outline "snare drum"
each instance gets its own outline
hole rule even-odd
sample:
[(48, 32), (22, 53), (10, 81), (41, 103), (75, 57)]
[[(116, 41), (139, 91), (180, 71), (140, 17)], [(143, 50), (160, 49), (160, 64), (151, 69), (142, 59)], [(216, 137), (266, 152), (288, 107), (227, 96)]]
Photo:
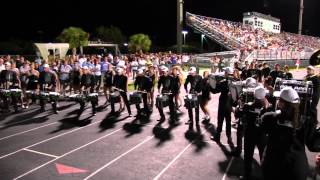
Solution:
[(58, 100), (60, 96), (60, 94), (56, 92), (49, 92), (49, 97), (54, 100)]
[(142, 101), (142, 94), (138, 92), (132, 92), (134, 93), (130, 93), (129, 97), (130, 99), (130, 103), (133, 104), (140, 104)]
[(110, 94), (110, 102), (113, 103), (117, 103), (121, 102), (120, 93), (117, 91)]
[(49, 93), (43, 91), (42, 90), (39, 94), (40, 99), (48, 99), (49, 97)]
[(22, 92), (21, 89), (10, 89), (11, 95), (15, 97), (20, 97)]
[(92, 93), (88, 94), (88, 95), (87, 97), (89, 101), (94, 101), (98, 100), (98, 93)]
[(69, 100), (74, 101), (78, 101), (83, 99), (83, 95), (79, 94), (72, 94), (74, 95), (70, 95), (68, 96)]
[(198, 106), (198, 99), (197, 95), (193, 94), (187, 94), (184, 98), (185, 103), (185, 107), (189, 109), (190, 108), (194, 108)]
[(156, 107), (161, 108), (169, 106), (169, 96), (167, 95), (158, 95), (156, 99)]
[(6, 97), (10, 97), (11, 95), (11, 91), (10, 90), (2, 89), (0, 90), (1, 96)]

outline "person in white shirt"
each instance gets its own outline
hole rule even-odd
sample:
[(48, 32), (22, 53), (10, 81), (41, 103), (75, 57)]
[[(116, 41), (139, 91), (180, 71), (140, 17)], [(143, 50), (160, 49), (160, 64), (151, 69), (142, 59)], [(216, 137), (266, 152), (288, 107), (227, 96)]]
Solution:
[(145, 70), (146, 68), (146, 61), (142, 58), (140, 58), (138, 59), (139, 69), (141, 69)]
[(138, 66), (139, 66), (137, 61), (136, 60), (135, 58), (131, 63), (132, 75), (132, 79), (134, 80), (136, 76), (138, 70)]
[(70, 85), (70, 74), (72, 70), (72, 68), (68, 63), (68, 61), (63, 61), (61, 66), (60, 67), (59, 71), (60, 73), (59, 80), (60, 78), (61, 88), (62, 86), (61, 90), (64, 97), (65, 96), (65, 92), (66, 88)]
[(4, 60), (1, 58), (0, 59), (0, 72), (3, 70), (5, 70)]
[(101, 67), (100, 60), (98, 59), (94, 59), (92, 68), (91, 70), (94, 76), (95, 82), (96, 92), (99, 93), (99, 91), (101, 84), (101, 79), (102, 81), (101, 77), (102, 73), (101, 72)]

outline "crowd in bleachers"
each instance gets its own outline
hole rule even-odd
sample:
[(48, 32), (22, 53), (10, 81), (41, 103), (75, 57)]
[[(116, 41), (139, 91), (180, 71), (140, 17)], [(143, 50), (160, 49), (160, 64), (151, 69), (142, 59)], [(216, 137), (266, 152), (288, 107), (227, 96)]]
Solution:
[[(189, 16), (188, 21), (192, 23), (196, 23), (207, 30), (224, 36), (224, 42), (230, 46), (230, 43), (234, 49), (240, 49), (243, 51), (263, 50), (266, 49), (275, 50), (298, 51), (308, 51), (320, 48), (320, 39), (315, 37), (307, 36), (284, 32), (278, 34), (267, 32), (262, 29), (254, 29), (253, 27), (237, 22), (233, 22), (219, 19), (200, 16)], [(233, 43), (236, 41), (238, 43)], [(233, 41), (232, 43), (229, 41)]]

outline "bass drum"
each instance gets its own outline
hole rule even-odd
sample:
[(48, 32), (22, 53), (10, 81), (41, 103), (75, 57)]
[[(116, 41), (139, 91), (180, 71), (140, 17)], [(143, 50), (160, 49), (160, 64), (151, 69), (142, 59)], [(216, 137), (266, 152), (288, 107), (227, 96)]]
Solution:
[(310, 56), (309, 63), (310, 65), (315, 66), (320, 64), (320, 50), (316, 50), (318, 51), (315, 51), (311, 57)]

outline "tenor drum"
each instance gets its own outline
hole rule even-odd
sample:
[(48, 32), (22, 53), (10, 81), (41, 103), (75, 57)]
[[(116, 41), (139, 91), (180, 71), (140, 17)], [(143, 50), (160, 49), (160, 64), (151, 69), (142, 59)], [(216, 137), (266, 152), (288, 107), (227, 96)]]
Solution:
[(130, 93), (129, 97), (130, 99), (130, 103), (133, 104), (140, 104), (142, 101), (142, 94), (138, 92), (132, 92), (134, 93)]
[(169, 96), (167, 95), (158, 95), (156, 99), (156, 106), (159, 108), (161, 108), (169, 106)]
[(96, 100), (94, 101), (98, 100), (98, 93), (90, 93), (90, 95), (89, 93), (87, 97), (89, 101), (93, 101)]
[(60, 96), (60, 94), (56, 92), (49, 92), (49, 97), (54, 100), (58, 100)]
[(117, 91), (110, 94), (110, 99), (111, 103), (117, 103), (121, 102), (121, 100), (120, 93)]
[(22, 92), (21, 89), (10, 89), (11, 95), (15, 97), (20, 97)]
[(6, 97), (10, 97), (11, 95), (11, 91), (10, 90), (2, 89), (0, 91), (1, 96)]
[(185, 103), (185, 107), (189, 109), (190, 108), (194, 108), (198, 106), (198, 96), (194, 94), (187, 94), (184, 98)]

